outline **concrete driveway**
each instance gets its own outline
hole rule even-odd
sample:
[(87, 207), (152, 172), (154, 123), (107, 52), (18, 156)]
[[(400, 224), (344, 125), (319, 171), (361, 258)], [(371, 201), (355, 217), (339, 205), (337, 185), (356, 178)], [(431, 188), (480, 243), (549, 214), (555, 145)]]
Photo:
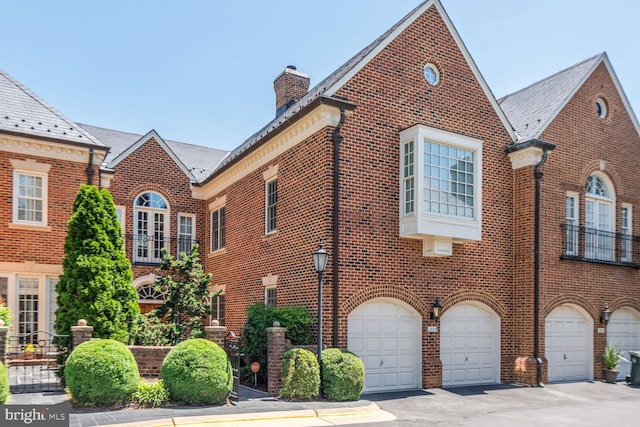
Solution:
[(581, 382), (575, 383), (548, 384), (543, 388), (506, 385), (444, 389), (432, 389), (421, 391), (364, 395), (362, 398), (374, 402), (383, 410), (395, 414), (396, 420), (383, 422), (384, 426), (405, 426), (409, 425), (422, 426), (454, 425), (459, 426), (582, 426), (625, 426), (640, 425), (640, 387), (628, 385), (622, 382), (611, 384), (600, 382)]

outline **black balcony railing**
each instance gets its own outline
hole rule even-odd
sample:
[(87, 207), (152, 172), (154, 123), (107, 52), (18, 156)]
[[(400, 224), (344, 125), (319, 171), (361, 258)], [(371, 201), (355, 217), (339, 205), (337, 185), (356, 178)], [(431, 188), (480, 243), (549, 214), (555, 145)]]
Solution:
[(125, 239), (127, 247), (131, 249), (130, 257), (133, 264), (160, 264), (162, 261), (162, 249), (166, 248), (169, 253), (175, 256), (183, 252), (190, 253), (193, 246), (196, 241), (189, 238), (171, 238), (142, 234), (126, 234)]
[(638, 268), (638, 250), (640, 247), (640, 236), (599, 230), (575, 225), (565, 224), (561, 224), (564, 244), (561, 259), (600, 263), (633, 267)]

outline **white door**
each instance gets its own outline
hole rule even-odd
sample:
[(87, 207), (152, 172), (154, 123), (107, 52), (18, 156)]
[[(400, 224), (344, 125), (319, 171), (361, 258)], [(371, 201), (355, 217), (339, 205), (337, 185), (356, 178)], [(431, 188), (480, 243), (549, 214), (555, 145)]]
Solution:
[(618, 367), (619, 372), (618, 379), (623, 379), (630, 374), (631, 365), (630, 360), (629, 351), (640, 351), (640, 315), (637, 311), (627, 308), (616, 309), (611, 315), (607, 327), (607, 343), (623, 349), (622, 356), (627, 360), (620, 360)]
[(574, 306), (564, 305), (558, 307), (551, 312), (546, 319), (545, 326), (545, 354), (548, 365), (548, 382), (593, 380), (592, 357), (592, 321)]
[(421, 356), (421, 316), (409, 306), (397, 300), (389, 299), (376, 299), (365, 303), (356, 308), (348, 317), (348, 350), (356, 354), (363, 360), (365, 368), (365, 382), (363, 392), (367, 393), (420, 388)]
[(500, 318), (493, 310), (481, 303), (461, 303), (447, 310), (442, 316), (440, 322), (440, 356), (442, 364), (442, 381), (443, 387), (500, 383)]

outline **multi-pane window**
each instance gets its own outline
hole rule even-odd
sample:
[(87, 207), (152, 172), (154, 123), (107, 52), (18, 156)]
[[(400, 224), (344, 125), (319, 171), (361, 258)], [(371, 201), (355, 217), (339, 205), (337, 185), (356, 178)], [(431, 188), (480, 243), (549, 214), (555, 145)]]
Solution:
[(566, 211), (565, 215), (566, 229), (566, 255), (578, 255), (579, 228), (578, 207), (578, 194), (567, 194), (566, 199)]
[(226, 241), (226, 210), (224, 206), (220, 208), (211, 212), (211, 252), (213, 252), (224, 248)]
[(266, 233), (270, 233), (276, 231), (277, 227), (277, 213), (278, 195), (277, 178), (266, 183)]
[(4, 277), (0, 277), (0, 304), (4, 303), (4, 304), (8, 305), (8, 278)]
[[(39, 280), (36, 278), (18, 278), (18, 334), (32, 334), (38, 330), (39, 300)], [(36, 336), (25, 337), (25, 342), (34, 342), (31, 340), (37, 340)]]
[(623, 205), (621, 209), (621, 262), (633, 262), (632, 231), (632, 207), (629, 205)]
[(195, 238), (195, 218), (193, 215), (185, 214), (178, 214), (178, 256), (183, 253), (188, 254), (191, 252)]
[(597, 175), (592, 175), (587, 179), (585, 201), (585, 258), (598, 260), (611, 261), (615, 261), (615, 239), (613, 209), (614, 199), (612, 191), (602, 177)]
[(403, 212), (405, 215), (414, 213), (415, 205), (415, 189), (414, 166), (415, 161), (414, 158), (414, 142), (413, 140), (403, 144), (403, 177), (404, 208)]
[(58, 277), (47, 277), (46, 283), (47, 303), (47, 323), (46, 330), (52, 332), (54, 331), (55, 313), (57, 309), (57, 300), (56, 285), (58, 281)]
[(225, 325), (225, 294), (220, 294), (212, 298), (211, 303), (211, 320), (218, 320), (220, 327)]
[(14, 175), (14, 223), (46, 224), (46, 174), (39, 174), (20, 172), (16, 171)]
[(268, 307), (275, 307), (277, 303), (277, 288), (274, 286), (269, 287), (265, 288), (265, 305)]
[(134, 205), (135, 231), (134, 248), (134, 262), (160, 263), (162, 258), (162, 249), (166, 247), (169, 236), (167, 222), (169, 207), (164, 198), (156, 193), (149, 192), (142, 194), (136, 198)]
[(463, 218), (474, 218), (474, 179), (475, 153), (469, 150), (426, 140), (424, 140), (424, 176), (425, 186), (423, 194), (425, 212)]

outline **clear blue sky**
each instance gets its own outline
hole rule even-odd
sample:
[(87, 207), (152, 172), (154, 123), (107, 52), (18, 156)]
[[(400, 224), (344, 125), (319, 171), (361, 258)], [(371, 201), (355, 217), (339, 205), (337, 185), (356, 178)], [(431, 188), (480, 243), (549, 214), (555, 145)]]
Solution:
[[(155, 128), (163, 138), (232, 150), (274, 117), (273, 79), (290, 63), (310, 75), (312, 87), (381, 34), (422, 1), (418, 0), (241, 0), (225, 1), (202, 0), (0, 0), (0, 67), (74, 121), (141, 134)], [(636, 114), (640, 114), (640, 0), (484, 0), (441, 0), (445, 8), (494, 94), (499, 98), (602, 51), (606, 50)]]

